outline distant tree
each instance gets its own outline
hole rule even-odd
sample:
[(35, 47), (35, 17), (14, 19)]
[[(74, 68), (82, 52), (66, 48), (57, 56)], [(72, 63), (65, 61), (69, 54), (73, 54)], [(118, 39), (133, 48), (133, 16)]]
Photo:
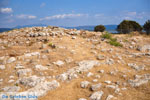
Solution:
[(147, 32), (145, 33), (150, 34), (150, 20), (146, 21), (143, 27), (143, 29)]
[(133, 31), (142, 31), (142, 26), (141, 28), (140, 24), (135, 21), (125, 20), (123, 20), (117, 27), (117, 31), (120, 33), (125, 33), (123, 34), (129, 33)]
[(95, 32), (104, 32), (105, 30), (106, 29), (104, 25), (97, 25), (94, 29)]

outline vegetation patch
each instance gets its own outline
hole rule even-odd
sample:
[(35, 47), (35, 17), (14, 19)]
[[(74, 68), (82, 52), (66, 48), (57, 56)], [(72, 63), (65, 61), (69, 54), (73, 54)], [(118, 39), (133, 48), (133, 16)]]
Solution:
[(118, 38), (113, 38), (112, 35), (113, 34), (111, 34), (107, 32), (107, 33), (104, 34), (100, 37), (110, 40), (107, 42), (111, 45), (121, 47), (124, 46), (118, 42), (117, 39)]
[(105, 30), (106, 29), (104, 25), (97, 25), (94, 29), (95, 32), (104, 32)]
[(102, 34), (102, 36), (100, 37), (107, 39), (111, 39), (112, 37), (112, 35), (111, 34), (107, 32), (108, 33)]
[(47, 45), (50, 46), (52, 48), (56, 48), (56, 45), (51, 42)]
[(122, 44), (118, 43), (120, 42), (110, 40), (109, 43), (110, 45), (122, 47)]

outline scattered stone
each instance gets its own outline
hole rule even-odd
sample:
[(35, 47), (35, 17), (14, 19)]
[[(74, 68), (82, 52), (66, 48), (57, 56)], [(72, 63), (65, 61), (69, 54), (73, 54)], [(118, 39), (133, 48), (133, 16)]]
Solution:
[(28, 93), (36, 93), (36, 95), (38, 98), (42, 96), (46, 95), (47, 92), (51, 90), (53, 90), (60, 86), (59, 82), (58, 82), (55, 80), (54, 80), (50, 82), (46, 81), (43, 82), (43, 81), (38, 84), (34, 87), (30, 89), (28, 89), (28, 90), (24, 92), (20, 92), (17, 94), (15, 95), (28, 95), (26, 94), (30, 95), (32, 95)]
[(72, 58), (68, 57), (69, 58), (65, 59), (65, 60), (66, 63), (70, 63), (74, 60)]
[(116, 88), (115, 91), (115, 93), (119, 93), (120, 92), (120, 88)]
[(76, 36), (72, 36), (72, 39), (76, 39)]
[(116, 72), (115, 71), (111, 71), (110, 74), (111, 75), (116, 75)]
[(59, 74), (58, 79), (61, 79), (59, 80), (64, 81), (68, 79), (68, 75), (65, 73), (60, 75)]
[(33, 53), (29, 53), (25, 54), (25, 57), (38, 56), (41, 54), (38, 52), (31, 52)]
[(100, 89), (100, 88), (102, 84), (101, 83), (97, 83), (99, 84), (93, 85), (91, 86), (91, 90), (94, 91)]
[(0, 79), (0, 82), (3, 82), (3, 79)]
[(88, 72), (87, 75), (87, 77), (93, 76), (94, 74), (90, 72)]
[(114, 64), (114, 60), (112, 59), (107, 59), (106, 62), (106, 64), (110, 65)]
[(98, 80), (96, 79), (94, 79), (93, 82), (98, 82)]
[(4, 70), (5, 69), (5, 65), (0, 65), (0, 70)]
[(16, 83), (19, 83), (25, 86), (34, 87), (35, 86), (42, 81), (46, 80), (45, 79), (44, 77), (38, 77), (34, 75), (35, 76), (25, 77), (24, 77), (18, 80)]
[(2, 89), (4, 92), (17, 92), (21, 89), (20, 88), (19, 86), (9, 86)]
[(110, 84), (112, 82), (110, 81), (105, 81), (105, 83)]
[(16, 65), (15, 69), (24, 69), (25, 67), (21, 65)]
[(128, 76), (126, 75), (122, 75), (123, 78), (126, 78)]
[(76, 78), (77, 78), (77, 73), (80, 73), (88, 71), (88, 70), (93, 68), (95, 65), (99, 65), (99, 62), (94, 60), (86, 60), (82, 61), (78, 63), (80, 65), (78, 66), (77, 66), (68, 70), (68, 71), (62, 74), (57, 76), (58, 79), (62, 80), (63, 78), (63, 82), (64, 81), (68, 79), (70, 80)]
[(11, 79), (15, 77), (13, 76), (8, 77)]
[(99, 78), (100, 78), (100, 75), (97, 75), (94, 77)]
[(148, 51), (150, 51), (150, 45), (142, 45), (144, 46), (140, 46), (136, 49), (143, 52)]
[(140, 77), (135, 77), (135, 79), (133, 80), (129, 79), (131, 80), (128, 80), (129, 84), (133, 87), (139, 87), (140, 85), (145, 84), (150, 80), (150, 74), (145, 74)]
[(103, 73), (104, 73), (104, 70), (101, 70), (98, 72)]
[(77, 99), (80, 100), (86, 100), (88, 99), (82, 98)]
[(82, 81), (80, 85), (82, 89), (83, 88), (87, 88), (87, 86), (91, 83), (87, 81)]
[(16, 59), (15, 57), (12, 57), (8, 59), (7, 63), (11, 63), (17, 60)]
[(9, 80), (8, 83), (11, 83), (15, 81), (16, 80)]
[(41, 53), (50, 53), (51, 51), (52, 50), (49, 49), (41, 51)]
[(94, 92), (90, 97), (90, 100), (101, 100), (102, 94), (103, 96), (103, 91), (96, 91), (98, 92)]
[(19, 69), (17, 72), (17, 74), (20, 78), (22, 76), (26, 76), (27, 74), (31, 74), (32, 72), (32, 70), (28, 68), (29, 69)]
[(55, 64), (60, 67), (60, 66), (64, 65), (64, 62), (59, 60), (56, 62), (53, 63)]
[(116, 89), (117, 87), (113, 85), (106, 85), (106, 88), (109, 88)]
[(115, 97), (112, 95), (108, 95), (106, 99), (106, 100), (110, 100)]
[(128, 66), (138, 71), (143, 70), (144, 70), (145, 66), (143, 65), (139, 65), (139, 66), (134, 63), (128, 63)]
[(38, 70), (48, 70), (48, 68), (44, 66), (40, 65), (36, 65), (34, 68)]
[(42, 59), (46, 59), (49, 58), (45, 55), (42, 55), (41, 57)]
[(96, 59), (100, 60), (104, 60), (106, 58), (102, 55), (100, 55), (96, 57), (98, 58)]
[(121, 88), (121, 90), (127, 90), (127, 88)]

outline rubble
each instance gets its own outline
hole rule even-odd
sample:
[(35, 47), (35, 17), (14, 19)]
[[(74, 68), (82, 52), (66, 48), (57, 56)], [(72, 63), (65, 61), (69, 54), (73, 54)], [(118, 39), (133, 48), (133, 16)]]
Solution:
[(83, 88), (87, 88), (87, 86), (91, 83), (87, 81), (83, 81), (80, 83), (82, 89)]
[(90, 100), (101, 100), (102, 95), (104, 94), (103, 91), (96, 91), (98, 92), (94, 92), (90, 97)]
[[(124, 45), (121, 47), (117, 47), (109, 45), (108, 40), (101, 37), (101, 35), (107, 32), (95, 32), (83, 30), (70, 29), (66, 29), (58, 27), (49, 26), (47, 27), (32, 27), (17, 29), (10, 31), (1, 33), (0, 36), (0, 89), (0, 97), (2, 92), (7, 93), (12, 92), (19, 95), (27, 95), (32, 94), (42, 100), (49, 99), (47, 100), (55, 99), (90, 100), (102, 100), (125, 99), (128, 92), (128, 99), (132, 99), (136, 98), (145, 99), (149, 96), (147, 91), (150, 78), (149, 71), (150, 59), (150, 54), (149, 41), (149, 37), (144, 37), (139, 35), (130, 37), (126, 34), (115, 34), (111, 36), (117, 39), (117, 41)], [(50, 46), (51, 43), (54, 44), (54, 48)], [(140, 89), (135, 89), (136, 87), (140, 87)], [(56, 87), (59, 89), (55, 91)], [(123, 42), (126, 40), (127, 42)]]

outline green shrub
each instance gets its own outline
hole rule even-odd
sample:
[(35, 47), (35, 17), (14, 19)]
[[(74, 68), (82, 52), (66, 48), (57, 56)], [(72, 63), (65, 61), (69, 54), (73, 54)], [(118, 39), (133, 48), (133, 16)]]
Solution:
[(135, 21), (127, 20), (123, 20), (117, 27), (117, 31), (120, 33), (125, 33), (123, 34), (129, 33), (133, 31), (140, 31), (138, 32), (142, 31), (142, 26), (141, 28), (140, 24)]
[(110, 41), (116, 42), (117, 40), (117, 38), (111, 38)]
[(122, 44), (118, 43), (120, 42), (110, 40), (109, 43), (110, 45), (122, 47)]
[(108, 42), (110, 45), (122, 47), (122, 43), (121, 45), (118, 41), (117, 43), (117, 38), (112, 38), (112, 35), (109, 33), (105, 33), (104, 35), (103, 33), (101, 37), (109, 40), (109, 42)]
[(146, 21), (143, 27), (143, 29), (147, 32), (145, 33), (150, 34), (150, 20)]
[(55, 43), (54, 45), (51, 41), (48, 45), (49, 46), (52, 48), (56, 48)]
[(111, 39), (112, 37), (113, 36), (109, 33), (105, 33), (104, 35), (103, 33), (101, 37), (107, 39)]
[(101, 25), (97, 25), (94, 29), (95, 32), (104, 32), (106, 28), (104, 27), (106, 26)]

